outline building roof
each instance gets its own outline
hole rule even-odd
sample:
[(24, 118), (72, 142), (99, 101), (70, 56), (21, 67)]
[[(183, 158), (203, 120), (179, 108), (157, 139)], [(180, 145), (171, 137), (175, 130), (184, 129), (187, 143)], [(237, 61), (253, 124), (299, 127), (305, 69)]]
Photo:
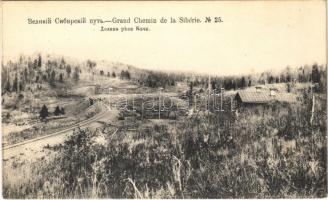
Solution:
[(296, 96), (295, 94), (287, 93), (277, 93), (274, 95), (270, 95), (270, 92), (264, 91), (257, 92), (251, 91), (239, 91), (237, 94), (240, 98), (243, 103), (268, 103), (272, 101), (274, 101), (287, 102), (292, 103), (297, 101)]
[(247, 103), (267, 103), (271, 101), (270, 93), (265, 92), (261, 92), (245, 91), (241, 91), (237, 93), (237, 96), (239, 96), (242, 102)]

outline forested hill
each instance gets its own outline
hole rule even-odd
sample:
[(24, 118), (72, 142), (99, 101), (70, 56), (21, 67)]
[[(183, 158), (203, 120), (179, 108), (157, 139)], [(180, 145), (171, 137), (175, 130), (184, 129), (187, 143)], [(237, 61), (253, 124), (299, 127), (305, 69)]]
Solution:
[(268, 71), (260, 73), (231, 76), (209, 75), (203, 75), (189, 73), (156, 71), (143, 69), (130, 65), (117, 62), (111, 62), (103, 60), (98, 61), (89, 59), (81, 61), (67, 57), (55, 55), (50, 55), (34, 54), (29, 56), (22, 56), (17, 60), (12, 60), (3, 65), (1, 72), (2, 74), (2, 93), (6, 93), (24, 91), (27, 85), (38, 83), (48, 84), (53, 87), (64, 84), (68, 85), (81, 84), (87, 82), (91, 82), (99, 77), (118, 78), (124, 80), (128, 80), (143, 86), (154, 88), (165, 88), (174, 86), (179, 82), (186, 82), (190, 87), (197, 86), (207, 88), (210, 82), (211, 89), (217, 89), (224, 88), (227, 90), (234, 90), (261, 84), (290, 83), (300, 82), (301, 83), (317, 83), (320, 91), (325, 91), (326, 87), (326, 65), (320, 65), (316, 64), (293, 67), (286, 67), (284, 70), (277, 72)]

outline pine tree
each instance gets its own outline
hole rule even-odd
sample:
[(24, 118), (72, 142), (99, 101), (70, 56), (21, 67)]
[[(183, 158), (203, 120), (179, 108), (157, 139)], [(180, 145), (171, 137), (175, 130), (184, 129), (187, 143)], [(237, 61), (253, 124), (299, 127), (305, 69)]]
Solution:
[(43, 105), (41, 109), (39, 114), (41, 119), (43, 120), (47, 117), (48, 117), (49, 114), (48, 109), (46, 105)]
[(70, 77), (71, 71), (71, 67), (72, 66), (68, 65), (66, 67), (66, 72), (68, 77)]
[(246, 86), (246, 82), (245, 77), (243, 77), (242, 76), (241, 81), (240, 85), (241, 83), (241, 88), (245, 88)]
[(59, 78), (59, 82), (63, 82), (63, 75), (64, 74), (60, 73)]
[(318, 65), (316, 64), (314, 64), (312, 70), (312, 82), (315, 83), (319, 83), (320, 81), (320, 73), (318, 67)]
[(18, 83), (18, 79), (16, 74), (14, 79), (12, 91), (18, 91), (18, 86), (19, 88)]
[(65, 109), (63, 108), (62, 107), (60, 111), (63, 116), (65, 113)]
[(40, 67), (42, 66), (42, 58), (40, 54), (39, 55), (37, 63), (37, 66)]
[(52, 70), (52, 72), (50, 74), (49, 83), (51, 86), (55, 86), (55, 80), (56, 74), (54, 70)]
[(128, 71), (126, 71), (126, 76), (129, 81), (130, 79), (130, 72)]
[(6, 83), (5, 89), (7, 92), (11, 92), (11, 86), (9, 78), (8, 79)]
[(78, 67), (75, 67), (75, 68), (74, 72), (73, 77), (76, 82), (79, 81), (79, 71)]
[(120, 74), (120, 78), (123, 79), (124, 79), (125, 75), (125, 71), (123, 69)]
[(59, 106), (56, 106), (54, 113), (55, 116), (57, 116), (61, 114), (61, 110), (60, 110)]

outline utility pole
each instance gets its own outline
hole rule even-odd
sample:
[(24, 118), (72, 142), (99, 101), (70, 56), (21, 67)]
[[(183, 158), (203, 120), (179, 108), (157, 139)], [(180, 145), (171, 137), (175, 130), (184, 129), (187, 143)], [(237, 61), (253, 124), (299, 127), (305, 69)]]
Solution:
[(207, 107), (208, 105), (207, 110), (209, 113), (210, 102), (211, 88), (210, 89), (211, 86), (210, 85), (211, 79), (209, 74), (208, 83), (208, 103)]
[(16, 87), (17, 90), (18, 95), (20, 92), (20, 69), (22, 65), (20, 61), (16, 74), (17, 76), (17, 89)]
[[(22, 66), (22, 62), (24, 61), (20, 60), (19, 63), (16, 73), (17, 77), (17, 89), (16, 87), (17, 91), (17, 94), (20, 94), (20, 71)], [(19, 104), (18, 105), (18, 110), (21, 115), (21, 109), (22, 103), (21, 103)]]
[(312, 126), (314, 115), (315, 101), (315, 97), (313, 92), (313, 88), (312, 79), (310, 85), (311, 90), (312, 102), (311, 114), (310, 123)]
[(207, 108), (208, 118), (208, 126), (206, 127), (209, 127), (210, 123), (210, 110), (209, 112), (210, 106), (210, 102), (211, 88), (210, 89), (211, 86), (210, 81), (211, 83), (211, 79), (209, 74), (208, 85), (208, 104)]
[(141, 103), (141, 118), (143, 121), (144, 115), (144, 105), (143, 96), (142, 94)]
[(159, 120), (161, 116), (161, 114), (160, 116), (161, 108), (161, 92), (163, 89), (164, 88), (159, 88), (160, 93), (159, 96)]
[(109, 88), (108, 90), (109, 94), (108, 97), (109, 95), (108, 102), (108, 110), (111, 111), (111, 96), (112, 92), (111, 92), (113, 88)]
[(224, 88), (221, 88), (221, 96), (220, 94), (221, 98), (221, 111), (225, 111), (223, 109), (223, 98), (224, 92)]

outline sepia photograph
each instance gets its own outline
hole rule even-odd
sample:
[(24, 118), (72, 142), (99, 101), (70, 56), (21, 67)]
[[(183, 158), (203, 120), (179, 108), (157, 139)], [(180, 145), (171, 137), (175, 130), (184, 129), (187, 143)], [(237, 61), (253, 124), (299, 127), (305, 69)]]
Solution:
[(4, 199), (229, 199), (327, 198), (327, 68), (326, 1), (260, 1), (253, 1), (89, 1), (1, 1), (1, 42), (1, 194)]

